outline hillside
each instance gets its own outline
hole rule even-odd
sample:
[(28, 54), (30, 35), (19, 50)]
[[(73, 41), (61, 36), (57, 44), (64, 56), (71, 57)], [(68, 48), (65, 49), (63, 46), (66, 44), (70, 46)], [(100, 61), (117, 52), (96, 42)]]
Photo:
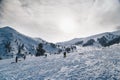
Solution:
[(65, 51), (69, 53), (75, 51), (76, 47), (77, 46), (81, 46), (85, 47), (89, 46), (98, 47), (105, 47), (120, 43), (120, 31), (111, 32), (107, 32), (105, 33), (99, 34), (92, 36), (84, 38), (76, 38), (70, 41), (63, 42), (55, 44), (48, 42), (40, 38), (32, 38), (24, 35), (15, 30), (10, 27), (7, 26), (7, 27), (0, 28), (0, 38), (1, 36), (0, 41), (0, 58), (5, 59), (11, 58), (15, 57), (18, 52), (18, 49), (21, 48), (22, 48), (22, 50), (21, 54), (30, 55), (28, 54), (35, 55), (36, 53), (36, 49), (39, 43), (42, 43), (43, 44), (43, 48), (46, 52), (47, 53), (54, 54), (58, 53), (57, 54), (63, 51), (63, 52)]
[(120, 31), (116, 31), (112, 32), (108, 32), (104, 33), (91, 36), (84, 38), (76, 38), (69, 41), (62, 42), (56, 43), (60, 45), (65, 45), (63, 46), (68, 45), (77, 45), (85, 47), (86, 46), (90, 46), (103, 47), (109, 46), (120, 43)]
[(42, 57), (35, 57), (27, 56), (26, 60), (24, 62), (23, 60), (17, 63), (13, 63), (15, 59), (11, 59), (5, 60), (0, 61), (0, 80), (120, 80), (120, 52), (120, 45), (115, 45), (108, 48), (101, 48), (83, 47), (79, 47), (77, 48), (77, 52), (74, 52), (69, 54), (68, 53), (66, 59), (65, 57), (64, 59), (62, 54), (56, 55), (50, 55), (46, 58)]
[(18, 48), (22, 48), (23, 49), (21, 53), (22, 54), (27, 54), (25, 55), (29, 54), (33, 55), (36, 54), (36, 49), (39, 43), (42, 43), (43, 44), (43, 48), (47, 51), (45, 52), (52, 53), (58, 52), (59, 48), (57, 48), (55, 44), (51, 43), (48, 42), (39, 38), (32, 38), (24, 35), (18, 32), (10, 27), (2, 27), (4, 28), (0, 28), (0, 58), (4, 59), (9, 58), (11, 58), (15, 56), (18, 52)]

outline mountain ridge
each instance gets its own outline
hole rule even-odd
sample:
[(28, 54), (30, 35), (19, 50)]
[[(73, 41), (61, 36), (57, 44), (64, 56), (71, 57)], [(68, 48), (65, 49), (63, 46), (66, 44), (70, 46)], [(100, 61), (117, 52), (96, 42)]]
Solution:
[[(120, 30), (116, 30), (118, 31), (108, 32), (102, 33), (90, 36), (82, 38), (75, 38), (71, 40), (63, 42), (59, 42), (56, 44), (60, 45), (64, 45), (62, 46), (69, 45), (76, 45), (78, 42), (78, 46), (80, 44), (84, 44), (80, 46), (83, 46), (86, 42), (92, 39), (93, 40), (95, 40), (93, 42), (97, 41), (95, 42), (98, 43), (98, 39), (104, 37), (107, 39), (109, 39), (110, 41), (115, 39), (119, 37), (120, 37), (119, 34), (120, 36)], [(100, 43), (99, 46), (101, 45)], [(113, 38), (114, 39), (112, 39), (112, 38)], [(111, 38), (111, 39), (110, 39), (110, 38)]]
[[(18, 52), (19, 47), (22, 47), (23, 45), (23, 49), (22, 54), (24, 54), (29, 55), (27, 54), (35, 55), (36, 53), (36, 49), (39, 43), (42, 43), (43, 45), (43, 47), (47, 53), (53, 53), (58, 52), (59, 48), (57, 48), (55, 44), (47, 42), (41, 39), (42, 38), (37, 39), (29, 37), (20, 33), (12, 28), (8, 26), (6, 27), (0, 28), (0, 38), (1, 36), (0, 41), (0, 57), (4, 59), (9, 58), (11, 58), (15, 56)], [(52, 45), (55, 45), (55, 47), (52, 47)]]
[(18, 52), (19, 47), (22, 47), (23, 49), (24, 50), (20, 53), (28, 55), (30, 54), (31, 55), (35, 55), (36, 53), (36, 49), (39, 43), (42, 43), (43, 47), (43, 49), (47, 52), (45, 53), (52, 54), (56, 54), (56, 53), (58, 54), (65, 51), (69, 53), (74, 51), (76, 48), (76, 46), (87, 47), (87, 46), (96, 47), (105, 47), (120, 43), (120, 31), (108, 32), (104, 33), (91, 36), (84, 38), (75, 38), (69, 41), (64, 42), (60, 43), (56, 43), (56, 44), (48, 42), (40, 38), (32, 38), (20, 33), (14, 29), (8, 26), (1, 28), (0, 29), (0, 38), (1, 36), (0, 41), (0, 58), (4, 59), (8, 58), (12, 58), (15, 57), (15, 56)]

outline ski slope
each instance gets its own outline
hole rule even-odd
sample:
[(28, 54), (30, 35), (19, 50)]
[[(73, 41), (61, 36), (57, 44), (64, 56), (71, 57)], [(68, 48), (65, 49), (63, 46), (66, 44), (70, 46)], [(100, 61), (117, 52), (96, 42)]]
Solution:
[(14, 62), (14, 59), (9, 59), (0, 61), (0, 80), (120, 80), (120, 45), (113, 45), (113, 46), (105, 48), (99, 48), (87, 47), (85, 48), (81, 47), (77, 47), (77, 51), (72, 53), (67, 54), (67, 57), (65, 58), (64, 59), (62, 54), (58, 55), (48, 55), (48, 57), (47, 58), (43, 57), (37, 57), (37, 58), (33, 56), (27, 56), (27, 58), (24, 62), (24, 60), (22, 60), (17, 63), (12, 63), (11, 65), (11, 62)]

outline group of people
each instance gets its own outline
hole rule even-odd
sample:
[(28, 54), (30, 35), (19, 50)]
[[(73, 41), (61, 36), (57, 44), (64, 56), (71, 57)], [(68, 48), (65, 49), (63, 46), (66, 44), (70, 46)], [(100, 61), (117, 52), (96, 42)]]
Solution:
[[(17, 55), (15, 59), (16, 64), (17, 63), (19, 58), (21, 57), (25, 60), (26, 59), (26, 55), (20, 56)], [(66, 52), (63, 53), (63, 58), (66, 58)], [(47, 54), (45, 54), (45, 57), (47, 57)]]
[[(22, 57), (20, 56), (16, 56), (15, 60), (16, 64), (18, 62), (18, 58)], [(26, 59), (26, 55), (22, 56), (23, 59), (25, 60)]]

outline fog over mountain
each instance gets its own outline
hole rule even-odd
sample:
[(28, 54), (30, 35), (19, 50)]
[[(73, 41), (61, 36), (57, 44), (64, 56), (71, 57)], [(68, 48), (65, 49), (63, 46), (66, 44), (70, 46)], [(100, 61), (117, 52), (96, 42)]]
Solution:
[(0, 26), (11, 26), (17, 30), (27, 35), (34, 37), (40, 37), (48, 41), (55, 42), (68, 40), (77, 37), (85, 37), (94, 34), (96, 34), (104, 32), (113, 31), (117, 29), (120, 29), (120, 14), (119, 16), (120, 10), (120, 0), (0, 0)]

